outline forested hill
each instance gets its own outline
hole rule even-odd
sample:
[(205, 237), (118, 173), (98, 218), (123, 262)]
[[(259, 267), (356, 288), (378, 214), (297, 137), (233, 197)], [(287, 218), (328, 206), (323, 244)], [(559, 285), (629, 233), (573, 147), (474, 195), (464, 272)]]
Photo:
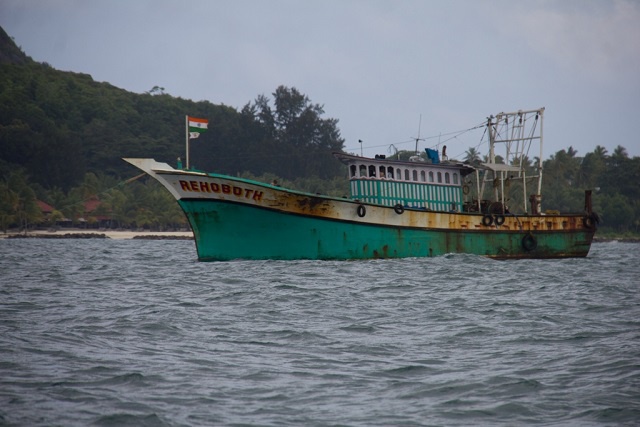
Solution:
[(57, 187), (66, 190), (79, 184), (87, 172), (126, 177), (136, 172), (121, 157), (150, 157), (173, 164), (185, 151), (185, 115), (209, 119), (209, 130), (191, 142), (191, 165), (201, 169), (233, 174), (249, 171), (257, 176), (267, 172), (289, 179), (314, 176), (323, 179), (332, 178), (342, 170), (330, 153), (342, 150), (344, 142), (337, 127), (337, 120), (323, 118), (323, 109), (294, 88), (278, 87), (273, 94), (274, 101), (262, 95), (239, 110), (225, 105), (215, 105), (206, 101), (195, 102), (166, 94), (163, 88), (154, 87), (144, 94), (132, 93), (104, 83), (94, 81), (90, 75), (56, 70), (47, 64), (34, 61), (23, 52), (0, 27), (0, 173), (3, 177), (9, 170), (24, 169), (30, 180), (47, 188)]
[[(176, 205), (172, 199), (166, 200), (167, 192), (156, 192), (151, 184), (133, 183), (123, 188), (114, 186), (139, 173), (121, 157), (150, 157), (175, 165), (178, 157), (185, 157), (185, 115), (209, 119), (209, 130), (191, 142), (190, 164), (198, 169), (248, 177), (270, 175), (297, 189), (342, 196), (347, 190), (340, 164), (330, 153), (343, 150), (344, 144), (335, 119), (323, 118), (324, 109), (294, 88), (279, 86), (270, 97), (259, 95), (240, 109), (203, 101), (197, 102), (172, 96), (156, 85), (144, 94), (131, 93), (104, 82), (96, 82), (90, 75), (56, 70), (27, 56), (0, 27), (0, 229), (17, 224), (37, 223), (40, 211), (35, 202), (36, 198), (52, 205), (65, 217), (76, 221), (88, 213), (76, 209), (91, 198), (99, 198), (121, 226), (161, 226), (178, 222), (179, 214), (164, 218)], [(543, 162), (543, 206), (564, 212), (581, 212), (584, 208), (584, 189), (594, 189), (594, 206), (606, 227), (621, 232), (640, 231), (640, 157), (629, 158), (624, 147), (619, 146), (611, 153), (599, 145), (581, 158), (572, 147), (557, 152)], [(471, 147), (464, 160), (474, 163), (482, 159)]]
[(15, 45), (13, 41), (4, 30), (0, 26), (0, 65), (7, 64), (26, 64), (32, 62), (31, 58), (27, 57), (25, 53)]

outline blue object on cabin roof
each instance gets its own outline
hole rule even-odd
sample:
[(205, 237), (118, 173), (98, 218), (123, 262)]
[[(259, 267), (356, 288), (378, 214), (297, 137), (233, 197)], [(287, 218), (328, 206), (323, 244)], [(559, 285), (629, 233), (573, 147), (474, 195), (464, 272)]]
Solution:
[(440, 163), (439, 158), (439, 154), (437, 150), (426, 148), (426, 150), (427, 158), (430, 159), (433, 164), (438, 164)]

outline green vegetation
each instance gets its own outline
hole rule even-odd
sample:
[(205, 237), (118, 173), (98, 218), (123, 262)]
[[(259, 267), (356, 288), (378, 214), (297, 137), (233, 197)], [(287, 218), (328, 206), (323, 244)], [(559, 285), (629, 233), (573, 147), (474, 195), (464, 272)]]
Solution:
[[(324, 110), (295, 88), (277, 87), (271, 97), (260, 95), (239, 110), (205, 101), (196, 102), (168, 95), (162, 87), (154, 86), (146, 93), (136, 94), (94, 80), (88, 75), (55, 70), (46, 63), (38, 63), (26, 56), (0, 27), (0, 228), (18, 227), (23, 230), (36, 225), (53, 226), (62, 222), (90, 227), (173, 229), (186, 226), (185, 218), (170, 194), (151, 179), (136, 176), (138, 171), (123, 161), (121, 157), (150, 157), (175, 165), (177, 158), (184, 156), (184, 119), (186, 114), (209, 119), (209, 130), (191, 144), (191, 167), (270, 182), (276, 179), (283, 186), (311, 192), (342, 196), (349, 193), (343, 165), (331, 156), (331, 152), (344, 150), (337, 119), (323, 118)], [(584, 189), (594, 189), (594, 208), (602, 217), (604, 230), (620, 233), (638, 233), (640, 226), (640, 157), (629, 158), (623, 146), (618, 146), (610, 156), (602, 146), (580, 158), (572, 148), (558, 152), (543, 162), (545, 209), (578, 212), (583, 211)], [(510, 192), (513, 206), (519, 203), (518, 182), (514, 182)], [(466, 160), (473, 162), (480, 161), (480, 154), (471, 147)], [(40, 201), (54, 207), (45, 216)], [(400, 152), (398, 156), (404, 158), (414, 153)]]

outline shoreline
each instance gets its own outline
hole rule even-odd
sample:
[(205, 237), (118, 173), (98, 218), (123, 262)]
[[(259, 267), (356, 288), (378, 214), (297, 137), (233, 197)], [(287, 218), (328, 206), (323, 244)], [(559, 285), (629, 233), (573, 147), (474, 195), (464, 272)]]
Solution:
[[(60, 229), (58, 230), (34, 230), (27, 232), (26, 237), (23, 232), (10, 231), (6, 233), (0, 233), (0, 239), (27, 238), (106, 238), (119, 240), (128, 239), (169, 240), (193, 240), (194, 236), (192, 231), (143, 231), (117, 230), (97, 230), (75, 229)], [(594, 243), (600, 243), (616, 241), (626, 243), (640, 243), (640, 238), (634, 237), (600, 237), (596, 235), (593, 240)]]
[(0, 239), (27, 238), (104, 238), (120, 240), (125, 239), (172, 240), (192, 240), (194, 237), (192, 231), (146, 231), (96, 230), (74, 229), (62, 229), (57, 231), (45, 230), (35, 230), (27, 232), (26, 236), (21, 232), (14, 232), (0, 233)]

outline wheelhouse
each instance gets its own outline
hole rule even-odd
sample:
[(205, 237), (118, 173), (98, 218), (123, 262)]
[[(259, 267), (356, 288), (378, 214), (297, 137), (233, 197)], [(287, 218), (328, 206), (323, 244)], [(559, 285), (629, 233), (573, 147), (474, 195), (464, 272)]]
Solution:
[(463, 177), (474, 171), (470, 166), (455, 162), (431, 163), (424, 161), (404, 161), (388, 160), (382, 156), (378, 156), (374, 159), (336, 153), (335, 156), (348, 166), (350, 186), (350, 198), (368, 203), (390, 206), (401, 205), (405, 208), (435, 211), (460, 212), (463, 208)]

